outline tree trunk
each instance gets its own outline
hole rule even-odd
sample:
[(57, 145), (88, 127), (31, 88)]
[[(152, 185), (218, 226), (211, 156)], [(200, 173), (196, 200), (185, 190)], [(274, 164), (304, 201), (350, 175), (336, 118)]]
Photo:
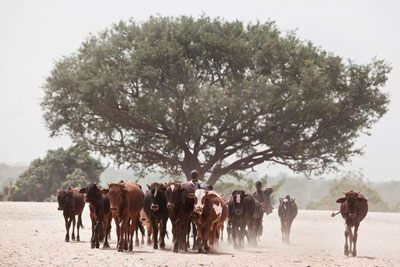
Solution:
[(220, 172), (213, 172), (209, 178), (207, 182), (209, 184), (214, 185), (219, 178), (224, 174)]

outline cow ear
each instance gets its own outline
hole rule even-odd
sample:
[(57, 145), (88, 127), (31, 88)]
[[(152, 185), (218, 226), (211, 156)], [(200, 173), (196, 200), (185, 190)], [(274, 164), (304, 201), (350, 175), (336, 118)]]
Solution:
[(368, 200), (363, 197), (358, 197), (358, 201), (363, 202), (368, 202), (366, 201)]
[(347, 200), (345, 199), (347, 198), (343, 197), (338, 199), (337, 198), (336, 203), (343, 203)]
[(110, 189), (102, 189), (99, 191), (103, 194), (108, 194), (109, 190)]
[(145, 185), (147, 186), (149, 190), (151, 190), (151, 186), (147, 184)]
[(86, 188), (83, 188), (79, 190), (79, 193), (86, 193)]
[(189, 193), (185, 196), (188, 197), (190, 199), (194, 199), (195, 195), (194, 193)]
[(234, 196), (232, 195), (236, 194), (237, 190), (234, 190), (231, 195)]
[(283, 203), (283, 198), (279, 198), (279, 202), (282, 203)]
[(295, 198), (294, 198), (290, 200), (291, 203), (295, 202)]
[(212, 192), (210, 193), (206, 191), (206, 197), (210, 199), (220, 198), (218, 195)]

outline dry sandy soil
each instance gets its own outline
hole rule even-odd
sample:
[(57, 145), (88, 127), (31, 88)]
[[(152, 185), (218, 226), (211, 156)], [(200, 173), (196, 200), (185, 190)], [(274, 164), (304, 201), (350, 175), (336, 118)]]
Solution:
[(83, 223), (86, 227), (81, 233), (81, 242), (64, 242), (65, 233), (62, 212), (57, 211), (57, 203), (0, 202), (0, 266), (154, 266), (286, 266), (400, 266), (400, 214), (388, 213), (370, 213), (362, 223), (359, 231), (358, 254), (356, 258), (343, 256), (344, 234), (344, 222), (340, 216), (330, 218), (330, 211), (310, 211), (300, 210), (298, 215), (292, 227), (291, 244), (288, 246), (281, 243), (280, 225), (276, 210), (269, 216), (264, 218), (264, 233), (258, 247), (235, 251), (230, 244), (223, 242), (217, 253), (207, 254), (198, 254), (193, 251), (186, 253), (175, 254), (170, 251), (171, 241), (167, 241), (167, 250), (157, 251), (146, 245), (134, 248), (134, 252), (128, 252), (118, 253), (115, 249), (115, 242), (116, 238), (113, 226), (111, 249), (91, 249), (89, 241), (91, 233), (89, 214), (85, 206)]

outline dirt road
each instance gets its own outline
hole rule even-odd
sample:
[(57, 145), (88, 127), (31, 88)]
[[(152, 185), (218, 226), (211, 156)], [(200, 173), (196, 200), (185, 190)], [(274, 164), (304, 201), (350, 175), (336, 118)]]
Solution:
[(171, 241), (167, 240), (167, 250), (161, 251), (155, 251), (150, 247), (145, 245), (135, 248), (133, 252), (118, 253), (115, 249), (116, 243), (115, 226), (112, 231), (111, 249), (91, 249), (89, 241), (91, 233), (88, 207), (85, 207), (83, 222), (85, 228), (81, 233), (81, 242), (64, 242), (65, 233), (62, 212), (57, 211), (57, 203), (7, 202), (0, 202), (0, 266), (160, 266), (164, 267), (169, 266), (282, 266), (400, 266), (400, 214), (388, 213), (370, 213), (360, 226), (358, 244), (358, 257), (354, 258), (343, 256), (344, 234), (344, 223), (341, 217), (330, 218), (330, 211), (310, 211), (300, 210), (292, 226), (291, 245), (287, 246), (281, 243), (280, 225), (276, 210), (272, 214), (264, 219), (264, 232), (262, 240), (257, 248), (247, 248), (241, 251), (235, 251), (230, 244), (223, 242), (217, 254), (200, 255), (193, 251), (186, 253), (175, 254), (170, 251)]

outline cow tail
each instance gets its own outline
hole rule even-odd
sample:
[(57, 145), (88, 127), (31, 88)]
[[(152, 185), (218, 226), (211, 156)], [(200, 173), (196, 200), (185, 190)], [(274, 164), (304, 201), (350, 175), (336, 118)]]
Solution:
[(85, 229), (82, 223), (82, 219), (80, 214), (78, 217), (78, 225), (83, 229)]
[(136, 217), (136, 222), (140, 231), (142, 235), (145, 235), (145, 231), (142, 223), (140, 219), (139, 220), (139, 216)]

